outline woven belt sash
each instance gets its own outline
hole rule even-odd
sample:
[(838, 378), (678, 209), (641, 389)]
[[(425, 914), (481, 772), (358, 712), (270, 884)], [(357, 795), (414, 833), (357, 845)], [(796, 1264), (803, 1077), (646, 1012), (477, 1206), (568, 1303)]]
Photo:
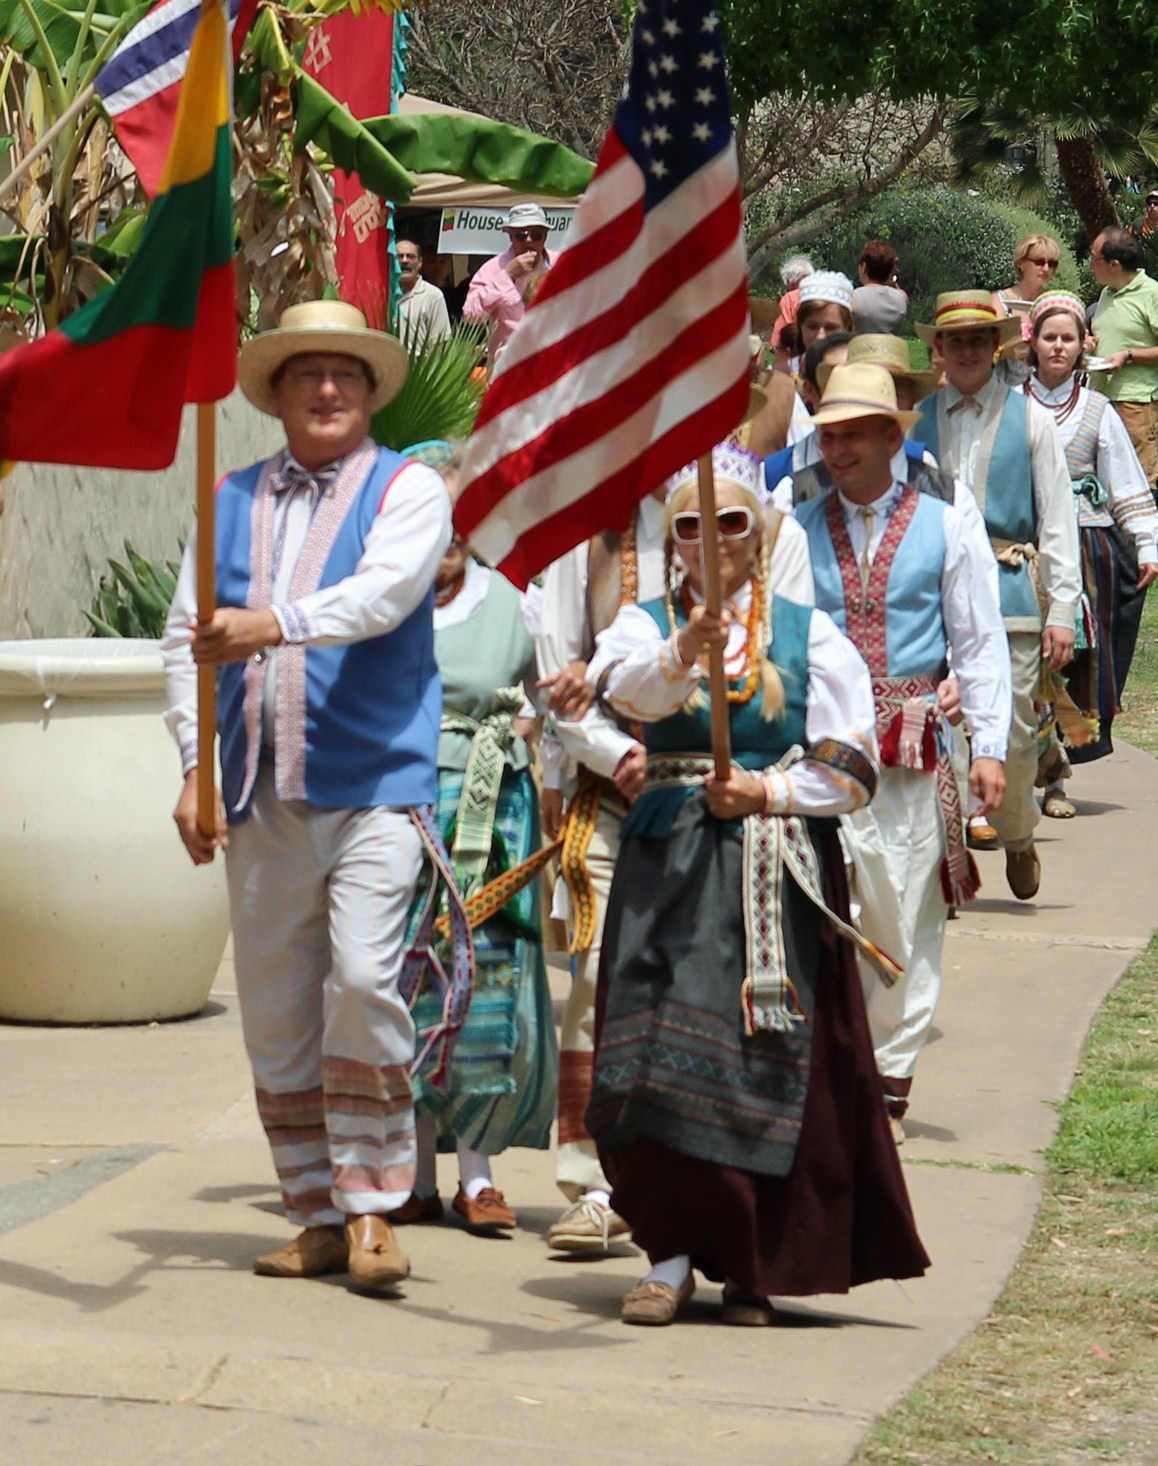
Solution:
[[(409, 810), (435, 872), (423, 902), (421, 918), (413, 942), (402, 963), (399, 992), (411, 1008), (428, 973), (444, 1001), (440, 1021), (417, 1035), (416, 1054), (410, 1072), (417, 1073), (433, 1060), (434, 1067), (429, 1082), (437, 1089), (445, 1088), (453, 1049), (469, 1008), (475, 967), (473, 943), (453, 869), (431, 808), (423, 805)], [(441, 884), (446, 888), (451, 967), (449, 976), (434, 943), (434, 919)]]
[[(1075, 705), (1063, 677), (1053, 671), (1043, 658), (1036, 697), (1039, 707), (1039, 739), (1047, 742), (1055, 725), (1060, 727), (1067, 743), (1079, 747), (1096, 739), (1098, 732), (1098, 719), (1088, 717)], [(1031, 581), (1038, 603), (1043, 625), (1048, 615), (1048, 601), (1040, 575), (1040, 558), (1036, 545), (993, 539), (991, 543), (998, 562), (1017, 568), (1028, 562)], [(1083, 606), (1078, 618), (1092, 629), (1095, 624), (1086, 594), (1082, 593)], [(1079, 639), (1085, 641), (1087, 649), (1095, 644), (1087, 637), (1079, 637), (1081, 626), (1075, 628), (1075, 651), (1080, 650)]]
[(932, 677), (873, 678), (873, 685), (882, 766), (935, 770), (938, 804), (946, 852), (940, 869), (943, 895), (948, 905), (962, 906), (975, 899), (982, 883), (977, 866), (966, 846), (959, 790), (951, 759), (951, 731), (937, 704), (937, 679)]
[(462, 790), (456, 815), (451, 857), (461, 892), (468, 894), (483, 881), (491, 853), (495, 817), (505, 762), (505, 756), (514, 739), (513, 723), (523, 701), (522, 689), (511, 687), (496, 690), (487, 716), (477, 721), (452, 709), (443, 709), (441, 731), (468, 734), (472, 740), (464, 773)]
[[(745, 975), (740, 992), (746, 1034), (790, 1031), (806, 1021), (787, 964), (781, 921), (783, 875), (786, 868), (798, 887), (873, 964), (889, 986), (901, 975), (898, 966), (854, 927), (831, 910), (823, 897), (819, 868), (804, 818), (794, 815), (784, 816), (755, 813), (743, 818), (743, 906), (745, 930)], [(714, 759), (701, 755), (682, 754), (649, 758), (645, 790), (699, 786), (713, 773)], [(772, 767), (783, 770), (806, 756), (797, 745)]]
[(567, 949), (570, 957), (588, 949), (594, 939), (596, 926), (596, 901), (586, 864), (587, 852), (595, 831), (600, 805), (606, 791), (615, 786), (585, 767), (581, 772), (577, 788), (569, 806), (562, 834), (561, 873), (571, 899), (573, 918), (572, 936)]

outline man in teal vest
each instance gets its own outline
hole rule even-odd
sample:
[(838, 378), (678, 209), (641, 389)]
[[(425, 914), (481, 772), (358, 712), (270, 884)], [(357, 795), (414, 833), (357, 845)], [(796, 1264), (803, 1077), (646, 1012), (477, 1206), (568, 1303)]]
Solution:
[[(376, 446), (368, 436), (371, 414), (397, 393), (406, 374), (406, 356), (396, 339), (368, 329), (361, 311), (332, 300), (291, 307), (276, 328), (246, 344), (239, 363), (239, 381), (250, 402), (283, 423), (287, 446), (273, 458), (224, 477), (217, 491), (215, 547), (218, 610), (206, 624), (197, 623), (195, 534), (187, 547), (163, 645), (170, 705), (167, 720), (181, 752), (185, 784), (174, 818), (194, 864), (225, 849), (239, 1002), (259, 1110), (277, 1168), (287, 1217), (303, 1230), (292, 1242), (254, 1262), (260, 1275), (298, 1278), (345, 1271), (361, 1288), (393, 1285), (410, 1272), (386, 1216), (405, 1202), (414, 1185), (415, 1139), (409, 1072), (415, 1049), (415, 1029), (400, 989), (408, 911), (421, 864), (425, 807), (434, 801), (441, 693), (433, 649), (433, 578), (450, 536), (450, 499), (438, 473)], [(223, 806), (215, 834), (197, 825), (197, 666), (217, 667)]]
[(1036, 707), (1044, 661), (1055, 671), (1067, 665), (1073, 654), (1075, 616), (1081, 591), (1079, 544), (1068, 471), (1058, 433), (1049, 412), (995, 376), (994, 363), (999, 347), (1018, 333), (1015, 319), (999, 320), (988, 291), (962, 290), (938, 295), (934, 322), (915, 329), (943, 360), (947, 384), (920, 404), (915, 436), (925, 443), (943, 468), (972, 487), (998, 560), (1001, 610), (1009, 642), (1013, 679), (1013, 711), (1006, 767), (1007, 792), (1002, 806), (990, 815), (1006, 854), (1007, 880), (1018, 899), (1031, 900), (1040, 885), (1040, 863), (1032, 838), (1039, 814), (1033, 792), (1038, 760)]

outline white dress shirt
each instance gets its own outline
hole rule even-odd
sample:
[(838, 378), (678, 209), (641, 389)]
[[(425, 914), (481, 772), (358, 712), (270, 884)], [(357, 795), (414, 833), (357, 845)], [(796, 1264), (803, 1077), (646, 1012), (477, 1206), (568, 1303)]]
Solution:
[[(1083, 495), (1078, 498), (1079, 525), (1108, 528), (1116, 522), (1134, 541), (1140, 564), (1158, 562), (1158, 511), (1147, 479), (1122, 420), (1107, 402), (1098, 427), (1095, 474), (1107, 494), (1107, 505), (1095, 508)], [(1055, 419), (1064, 451), (1068, 450), (1082, 423), (1091, 393), (1089, 388), (1081, 387), (1074, 410), (1062, 422)], [(1073, 389), (1073, 376), (1055, 389), (1049, 390), (1035, 377), (1032, 389), (1036, 399), (1054, 407), (1069, 401)]]
[[(701, 664), (683, 665), (675, 648), (675, 635), (663, 636), (652, 617), (637, 606), (623, 606), (611, 626), (600, 635), (591, 671), (598, 677), (605, 672), (604, 697), (623, 717), (648, 722), (676, 714), (708, 671)], [(808, 652), (809, 673), (806, 697), (806, 737), (809, 744), (828, 738), (855, 745), (876, 761), (875, 711), (869, 672), (858, 652), (826, 613), (814, 610), (809, 623)], [(769, 813), (835, 816), (863, 805), (866, 791), (855, 781), (826, 766), (804, 761), (776, 774), (771, 783), (774, 797)], [(746, 585), (726, 606), (733, 613), (724, 665), (734, 677), (743, 663), (747, 631), (745, 619), (750, 602), (750, 586)]]
[[(942, 613), (948, 642), (948, 658), (958, 679), (962, 707), (969, 725), (973, 756), (1006, 759), (1012, 703), (1011, 670), (1008, 642), (1000, 609), (997, 564), (973, 494), (958, 480), (954, 503), (944, 509), (945, 560), (941, 580)], [(873, 563), (904, 486), (896, 481), (888, 491), (869, 505), (859, 506), (838, 492), (837, 497), (847, 525), (854, 554), (859, 564), (867, 549), (868, 564)]]
[[(572, 661), (586, 659), (591, 648), (587, 609), (588, 545), (585, 541), (549, 567), (544, 576), (540, 630), (537, 640), (539, 678), (553, 676)], [(611, 778), (625, 755), (635, 746), (634, 740), (594, 705), (582, 719), (574, 721), (555, 720), (555, 731), (568, 756), (605, 778)], [(790, 517), (781, 524), (770, 568), (771, 585), (777, 593), (810, 606), (815, 599), (806, 535)], [(636, 521), (636, 543), (638, 602), (656, 599), (664, 592), (663, 505), (652, 494), (639, 503)]]
[[(1028, 399), (1026, 423), (1030, 454), (1041, 578), (1048, 601), (1045, 623), (1073, 630), (1081, 591), (1079, 544), (1068, 469), (1052, 413)], [(965, 396), (949, 383), (937, 395), (938, 427), (942, 466), (972, 488), (983, 515), (987, 475), (986, 446), (992, 439), (1008, 388), (993, 375), (974, 396), (982, 411), (977, 412), (967, 403), (954, 411)], [(1006, 631), (1038, 630), (1038, 623), (1028, 618), (1009, 618)]]
[[(410, 461), (394, 476), (364, 543), (362, 554), (353, 573), (331, 586), (319, 589), (289, 605), (284, 598), (311, 525), (312, 507), (305, 494), (279, 493), (274, 513), (273, 540), (283, 545), (271, 592), (271, 608), (286, 642), (327, 645), (352, 643), (387, 633), (408, 619), (426, 595), (451, 537), (450, 498), (440, 474), (425, 465)], [(164, 719), (181, 752), (183, 772), (197, 763), (197, 675), (190, 648), (192, 624), (197, 620), (196, 567), (197, 534), (195, 528), (186, 546), (161, 646), (169, 706)], [(277, 648), (267, 651), (262, 716), (276, 678)], [(293, 462), (285, 449), (278, 466)], [(272, 722), (265, 722), (267, 738), (272, 734)]]

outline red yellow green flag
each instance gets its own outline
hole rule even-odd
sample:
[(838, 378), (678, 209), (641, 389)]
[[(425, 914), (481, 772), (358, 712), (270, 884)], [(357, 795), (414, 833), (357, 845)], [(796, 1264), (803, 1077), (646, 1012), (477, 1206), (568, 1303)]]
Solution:
[(173, 137), (159, 190), (148, 213), (139, 248), (119, 281), (47, 335), (0, 357), (0, 459), (139, 469), (163, 469), (175, 459), (183, 404), (212, 402), (229, 394), (235, 384), (237, 333), (234, 301), (228, 33), (221, 3), (208, 0), (194, 34)]

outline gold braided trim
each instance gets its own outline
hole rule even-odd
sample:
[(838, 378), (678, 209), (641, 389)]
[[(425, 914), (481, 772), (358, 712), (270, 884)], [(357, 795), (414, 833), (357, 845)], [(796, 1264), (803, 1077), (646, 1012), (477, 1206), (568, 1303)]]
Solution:
[(570, 894), (573, 913), (573, 930), (568, 949), (569, 957), (589, 948), (594, 938), (596, 926), (596, 906), (594, 893), (586, 867), (586, 855), (594, 834), (605, 781), (586, 768), (581, 775), (577, 789), (569, 807), (561, 837), (561, 873)]
[[(506, 904), (535, 878), (553, 856), (562, 849), (564, 840), (560, 838), (544, 846), (518, 865), (502, 873), (480, 888), (465, 902), (464, 909), (469, 928), (473, 930), (498, 913)], [(442, 939), (448, 937), (450, 931), (449, 916), (444, 914), (435, 922), (435, 930)]]

